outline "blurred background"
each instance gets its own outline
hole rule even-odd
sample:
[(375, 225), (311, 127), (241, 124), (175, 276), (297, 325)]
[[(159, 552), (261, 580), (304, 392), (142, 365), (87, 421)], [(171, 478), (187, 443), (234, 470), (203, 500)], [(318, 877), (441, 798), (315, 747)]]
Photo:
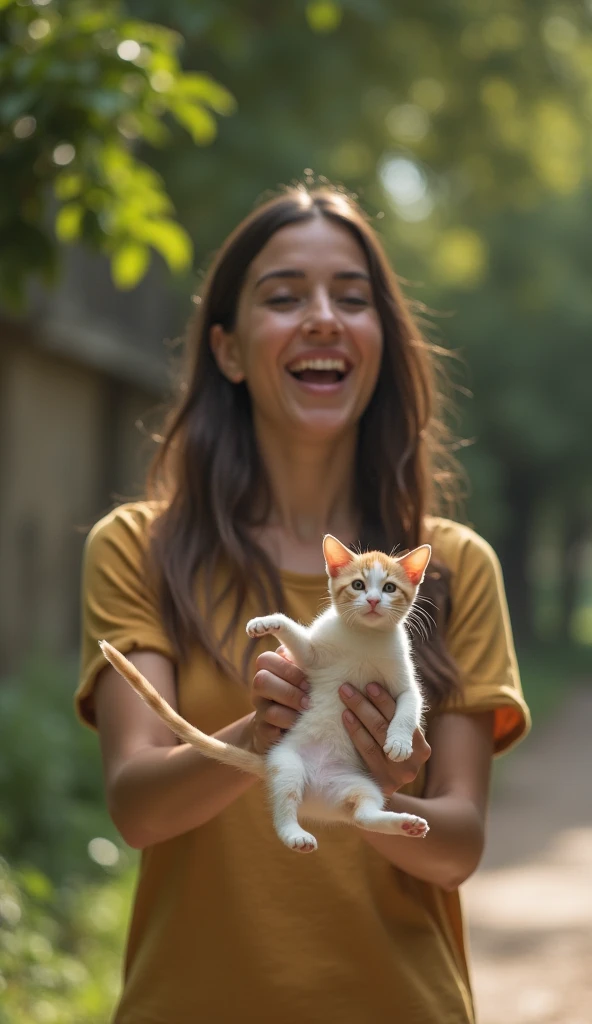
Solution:
[(131, 859), (104, 814), (96, 739), (77, 725), (70, 710), (77, 665), (80, 559), (86, 529), (116, 502), (140, 495), (154, 428), (169, 390), (170, 368), (201, 270), (228, 232), (268, 191), (296, 180), (332, 180), (355, 192), (371, 217), (410, 296), (424, 311), (429, 337), (459, 355), (450, 364), (459, 414), (453, 424), (469, 483), (463, 516), (496, 547), (502, 562), (527, 697), (537, 725), (551, 722), (559, 704), (589, 681), (592, 649), (592, 2), (535, 0), (283, 0), (125, 0), (0, 0), (0, 855), (0, 1023), (94, 1024), (105, 1020), (118, 985), (119, 957), (132, 883)]

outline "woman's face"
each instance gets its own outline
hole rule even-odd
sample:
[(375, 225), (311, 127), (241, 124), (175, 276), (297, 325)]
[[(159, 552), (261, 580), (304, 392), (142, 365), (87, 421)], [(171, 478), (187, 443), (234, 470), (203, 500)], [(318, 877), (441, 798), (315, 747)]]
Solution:
[(250, 393), (258, 429), (318, 438), (336, 436), (357, 424), (374, 391), (382, 358), (382, 329), (373, 298), (368, 266), (363, 250), (348, 230), (322, 217), (279, 229), (251, 263), (239, 299), (235, 330), (226, 334), (219, 325), (212, 329), (212, 346), (220, 368), (232, 381), (244, 380)]

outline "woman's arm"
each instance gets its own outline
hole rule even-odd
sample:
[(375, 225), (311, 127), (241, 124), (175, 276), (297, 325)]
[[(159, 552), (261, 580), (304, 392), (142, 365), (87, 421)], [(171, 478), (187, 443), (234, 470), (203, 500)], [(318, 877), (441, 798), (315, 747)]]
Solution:
[[(95, 687), (95, 710), (100, 739), (108, 807), (114, 822), (127, 844), (138, 849), (164, 841), (204, 824), (216, 816), (257, 781), (255, 777), (205, 757), (188, 744), (179, 744), (174, 735), (110, 665), (99, 674)], [(295, 720), (303, 695), (304, 679), (300, 670), (279, 656), (268, 652), (258, 658), (259, 668), (253, 682), (254, 712), (214, 733), (218, 739), (262, 753), (281, 736), (280, 728), (289, 728)], [(135, 650), (128, 657), (173, 708), (177, 708), (173, 663), (158, 653)]]
[(457, 889), (476, 869), (481, 858), (484, 844), (491, 758), (493, 745), (493, 711), (468, 715), (447, 713), (436, 719), (429, 735), (432, 753), (428, 766), (428, 779), (424, 798), (415, 798), (396, 793), (390, 798), (389, 807), (394, 811), (418, 814), (428, 821), (430, 830), (424, 840), (414, 840), (399, 836), (385, 836), (367, 832), (365, 838), (394, 865), (422, 880), (434, 883), (449, 891)]
[[(418, 814), (428, 821), (430, 828), (425, 840), (363, 832), (364, 838), (395, 866), (424, 881), (434, 883), (449, 891), (456, 889), (476, 868), (483, 852), (493, 741), (493, 711), (472, 714), (446, 713), (434, 719), (428, 737), (432, 751), (427, 767), (427, 784), (422, 799), (396, 793), (388, 798), (391, 810)], [(378, 706), (360, 693), (345, 701), (355, 715), (354, 723), (344, 720), (355, 746), (381, 784), (390, 768), (382, 751), (383, 736), (394, 711), (394, 701), (382, 690)], [(393, 765), (394, 774), (401, 771), (401, 765)]]

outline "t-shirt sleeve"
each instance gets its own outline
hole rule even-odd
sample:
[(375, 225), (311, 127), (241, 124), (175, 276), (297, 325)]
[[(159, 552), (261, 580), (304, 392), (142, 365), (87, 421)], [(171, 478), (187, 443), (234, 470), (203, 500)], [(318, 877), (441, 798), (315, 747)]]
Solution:
[(146, 518), (134, 510), (123, 507), (104, 518), (90, 532), (84, 548), (82, 579), (82, 633), (79, 683), (75, 695), (75, 709), (82, 722), (96, 728), (93, 700), (93, 691), (97, 676), (107, 663), (98, 645), (99, 640), (105, 639), (124, 654), (134, 649), (148, 649), (174, 659), (172, 647), (161, 621), (156, 588), (147, 571), (148, 528)]
[(447, 631), (447, 646), (460, 671), (460, 693), (447, 704), (444, 710), (457, 710), (471, 712), (490, 710), (495, 711), (494, 748), (496, 755), (506, 751), (526, 735), (530, 727), (530, 713), (523, 697), (500, 564), (491, 546), (471, 530), (464, 529), (458, 562), (453, 573), (451, 589), (451, 611)]

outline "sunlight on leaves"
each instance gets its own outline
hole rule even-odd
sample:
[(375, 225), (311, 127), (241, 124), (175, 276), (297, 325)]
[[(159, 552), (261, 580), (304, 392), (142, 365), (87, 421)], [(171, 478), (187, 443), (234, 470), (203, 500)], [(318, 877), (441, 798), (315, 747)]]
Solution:
[(192, 72), (187, 72), (183, 76), (176, 85), (176, 95), (189, 99), (200, 101), (207, 104), (211, 109), (222, 115), (230, 115), (236, 108), (236, 102), (231, 93), (208, 75)]
[(567, 195), (576, 191), (582, 180), (584, 171), (583, 160), (583, 152), (584, 140), (581, 127), (567, 106), (554, 99), (537, 104), (533, 124), (532, 155), (533, 164), (541, 180), (554, 191)]
[(56, 217), (55, 226), (56, 234), (59, 240), (66, 243), (70, 243), (76, 241), (80, 236), (81, 225), (84, 212), (83, 206), (79, 203), (71, 203), (61, 208)]
[(190, 265), (193, 251), (190, 238), (186, 231), (178, 224), (172, 221), (164, 220), (146, 220), (137, 225), (136, 236), (158, 251), (166, 261), (172, 271), (182, 271)]
[(338, 28), (341, 22), (343, 13), (340, 6), (331, 0), (313, 0), (307, 4), (305, 12), (307, 21), (313, 32), (320, 33), (328, 33), (332, 32)]
[(487, 250), (483, 239), (474, 231), (465, 227), (457, 227), (441, 233), (432, 262), (434, 274), (443, 285), (462, 289), (471, 289), (477, 286), (484, 278), (487, 268)]
[(553, 15), (545, 20), (543, 27), (543, 37), (546, 43), (549, 48), (559, 52), (564, 53), (571, 51), (578, 41), (579, 32), (576, 26), (572, 21), (565, 17), (560, 15)]
[(213, 116), (204, 107), (187, 102), (182, 99), (173, 98), (170, 103), (170, 108), (176, 118), (188, 131), (197, 145), (207, 145), (211, 143), (217, 134), (217, 125)]
[(111, 260), (111, 271), (113, 280), (116, 286), (122, 290), (128, 290), (136, 286), (145, 274), (148, 266), (150, 255), (147, 246), (134, 242), (128, 242), (118, 248)]
[(54, 185), (54, 195), (60, 200), (67, 200), (79, 195), (83, 185), (82, 177), (80, 175), (71, 173), (65, 173), (56, 178)]

